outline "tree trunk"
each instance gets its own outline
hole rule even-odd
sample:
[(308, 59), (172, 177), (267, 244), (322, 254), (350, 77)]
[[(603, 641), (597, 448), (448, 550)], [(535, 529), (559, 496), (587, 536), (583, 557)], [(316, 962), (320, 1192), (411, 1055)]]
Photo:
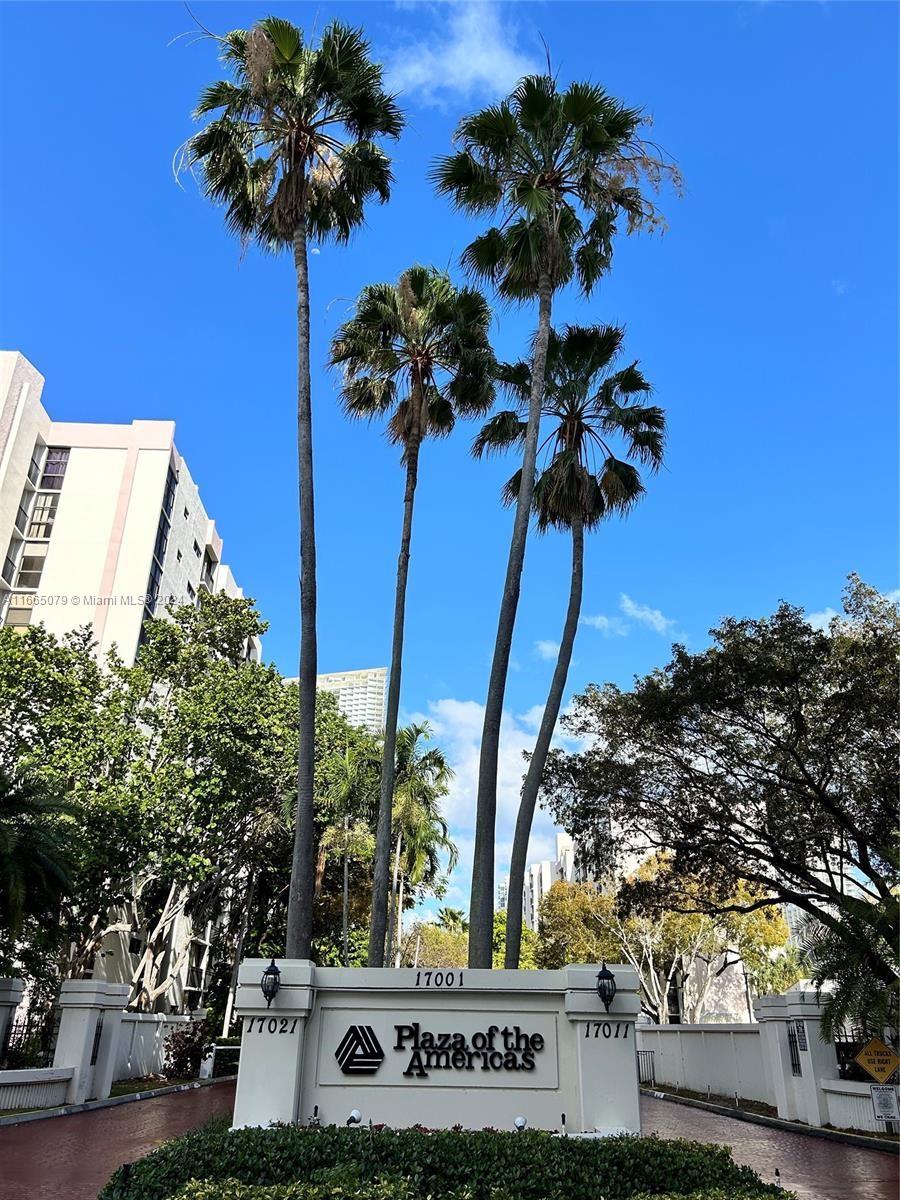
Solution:
[(344, 822), (343, 885), (342, 920), (342, 937), (343, 963), (344, 967), (349, 967), (349, 874), (348, 837), (349, 817), (345, 813)]
[(240, 964), (253, 901), (255, 878), (252, 870), (248, 877), (248, 882), (244, 898), (242, 917), (236, 946), (224, 1016), (221, 1036), (225, 1039), (229, 1036), (238, 979)]
[(560, 711), (581, 610), (583, 582), (584, 535), (581, 517), (575, 516), (572, 522), (572, 564), (569, 600), (557, 659), (539, 731), (522, 790), (511, 856), (507, 906), (505, 969), (515, 969), (519, 966), (522, 926), (522, 898), (528, 847), (536, 803), (553, 734)]
[(396, 936), (396, 946), (393, 961), (393, 968), (399, 968), (400, 964), (401, 956), (403, 932), (403, 915), (404, 893), (405, 875), (401, 873), (399, 884), (397, 907)]
[(402, 833), (398, 833), (395, 851), (393, 873), (390, 892), (389, 923), (387, 934), (386, 952), (389, 961), (393, 946), (395, 919), (395, 898), (397, 893), (400, 868), (400, 860), (402, 840)]
[(297, 772), (297, 807), (287, 921), (286, 954), (288, 958), (309, 959), (311, 950), (314, 883), (314, 848), (313, 803), (317, 653), (316, 624), (316, 557), (315, 542), (309, 325), (309, 288), (305, 217), (301, 217), (293, 241), (297, 286), (298, 387), (297, 392), (297, 440), (299, 484), (300, 554), (300, 615), (299, 742)]
[(492, 968), (492, 953), (494, 898), (494, 863), (499, 743), (504, 696), (519, 596), (533, 491), (551, 314), (552, 289), (549, 277), (544, 275), (539, 282), (539, 319), (532, 360), (532, 382), (521, 477), (486, 702), (480, 753), (471, 893), (468, 964), (470, 968)]
[(369, 967), (383, 967), (385, 962), (385, 934), (388, 910), (388, 880), (390, 864), (390, 846), (395, 770), (396, 737), (399, 712), (406, 597), (415, 492), (417, 483), (419, 449), (421, 444), (423, 395), (420, 384), (414, 376), (411, 392), (414, 407), (409, 441), (406, 448), (406, 478), (400, 548), (397, 569), (390, 672), (387, 697), (379, 803), (376, 828), (376, 840), (368, 962)]

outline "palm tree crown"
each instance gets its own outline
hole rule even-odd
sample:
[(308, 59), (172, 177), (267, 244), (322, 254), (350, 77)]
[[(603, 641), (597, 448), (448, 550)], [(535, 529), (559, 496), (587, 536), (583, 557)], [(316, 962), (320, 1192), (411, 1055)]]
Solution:
[[(615, 436), (624, 442), (626, 456), (656, 472), (662, 462), (665, 439), (665, 414), (659, 406), (636, 403), (634, 398), (648, 396), (652, 389), (635, 362), (614, 371), (625, 330), (610, 326), (566, 326), (562, 332), (550, 331), (542, 415), (551, 420), (551, 429), (541, 446), (549, 460), (534, 484), (533, 505), (539, 529), (569, 528), (576, 513), (585, 529), (593, 528), (607, 515), (626, 512), (645, 492), (637, 467), (614, 454), (610, 443)], [(472, 445), (475, 457), (525, 441), (527, 423), (523, 418), (531, 390), (531, 370), (528, 362), (501, 365), (499, 375), (509, 393), (518, 403), (517, 409), (499, 412), (483, 426)], [(504, 487), (504, 499), (512, 503), (518, 494), (522, 471), (517, 471)]]
[(462, 120), (456, 132), (457, 153), (439, 158), (431, 174), (438, 191), (451, 198), (460, 209), (473, 214), (497, 212), (503, 221), (477, 238), (466, 250), (463, 261), (475, 274), (491, 279), (501, 294), (515, 300), (533, 297), (543, 276), (554, 290), (576, 275), (583, 290), (589, 293), (609, 264), (618, 215), (625, 214), (629, 231), (661, 224), (661, 216), (640, 189), (644, 181), (657, 190), (666, 177), (679, 186), (678, 170), (637, 134), (644, 121), (641, 110), (624, 106), (595, 84), (576, 82), (561, 92), (551, 74), (524, 77), (509, 98)]
[(372, 418), (393, 411), (387, 430), (391, 441), (404, 447), (404, 460), (411, 442), (449, 434), (458, 416), (478, 415), (488, 410), (494, 398), (494, 360), (488, 336), (491, 312), (481, 293), (469, 288), (456, 289), (448, 275), (433, 268), (414, 266), (404, 272), (396, 285), (384, 283), (367, 286), (360, 295), (354, 316), (340, 328), (331, 345), (331, 363), (344, 367), (343, 405), (350, 416)]
[(245, 240), (254, 239), (273, 249), (290, 243), (302, 217), (309, 236), (347, 241), (354, 228), (362, 223), (365, 203), (371, 196), (386, 201), (392, 179), (389, 160), (375, 142), (378, 137), (398, 137), (404, 120), (393, 97), (383, 89), (381, 66), (370, 59), (368, 45), (360, 31), (334, 20), (325, 28), (317, 48), (305, 45), (302, 31), (287, 20), (269, 16), (249, 30), (234, 30), (220, 38), (222, 60), (233, 79), (218, 80), (205, 89), (195, 110), (195, 119), (214, 118), (185, 144), (182, 166), (200, 168), (206, 196), (226, 206), (226, 225)]

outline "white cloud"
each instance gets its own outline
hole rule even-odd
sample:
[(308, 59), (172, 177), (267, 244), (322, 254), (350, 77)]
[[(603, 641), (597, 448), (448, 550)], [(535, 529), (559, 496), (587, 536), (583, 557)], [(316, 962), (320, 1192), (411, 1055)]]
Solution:
[(538, 69), (537, 61), (517, 48), (518, 28), (510, 21), (507, 7), (480, 0), (461, 0), (434, 7), (435, 29), (420, 41), (404, 40), (387, 59), (387, 82), (392, 89), (408, 94), (414, 93), (427, 105), (440, 105), (452, 99), (492, 98), (510, 90), (521, 77)]
[[(404, 720), (428, 721), (433, 731), (434, 741), (445, 753), (454, 771), (454, 779), (442, 805), (453, 839), (459, 849), (459, 865), (451, 877), (450, 886), (458, 907), (462, 902), (460, 894), (464, 895), (467, 909), (471, 877), (480, 747), (484, 714), (484, 706), (476, 701), (447, 698), (429, 703), (427, 713), (404, 714)], [(528, 765), (523, 753), (532, 751), (543, 710), (543, 705), (535, 705), (521, 714), (503, 713), (498, 771), (495, 877), (496, 884), (509, 869), (509, 860), (522, 783)], [(551, 857), (555, 841), (555, 828), (548, 814), (539, 809), (535, 813), (528, 862)], [(552, 744), (572, 748), (579, 743), (558, 731)]]
[(806, 619), (809, 625), (818, 631), (828, 632), (831, 620), (835, 617), (839, 615), (835, 609), (827, 606), (824, 610), (808, 614)]
[(850, 285), (847, 280), (837, 279), (831, 280), (831, 288), (833, 293), (838, 296), (843, 296), (848, 292)]
[(537, 640), (534, 644), (534, 649), (539, 658), (546, 660), (553, 660), (557, 658), (559, 653), (560, 647), (559, 643), (551, 640)]
[(591, 627), (599, 631), (605, 636), (628, 636), (629, 626), (617, 616), (610, 617), (602, 614), (581, 616), (580, 623)]
[(677, 623), (674, 619), (666, 618), (661, 611), (636, 602), (623, 592), (620, 597), (620, 609), (625, 616), (645, 625), (660, 634), (667, 634), (673, 631)]

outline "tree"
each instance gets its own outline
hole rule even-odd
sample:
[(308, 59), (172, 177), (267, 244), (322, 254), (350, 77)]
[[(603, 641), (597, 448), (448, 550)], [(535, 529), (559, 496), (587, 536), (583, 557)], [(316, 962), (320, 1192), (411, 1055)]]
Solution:
[[(635, 362), (616, 371), (611, 368), (620, 351), (625, 331), (617, 327), (566, 327), (561, 334), (550, 331), (541, 414), (553, 424), (545, 443), (550, 460), (535, 482), (532, 502), (540, 532), (552, 527), (569, 530), (573, 546), (569, 598), (557, 658), (539, 730), (522, 789), (510, 864), (505, 967), (514, 970), (519, 964), (522, 923), (521, 898), (534, 813), (547, 756), (560, 711), (581, 610), (585, 530), (592, 530), (607, 516), (626, 513), (645, 491), (638, 470), (629, 462), (616, 457), (609, 443), (616, 436), (624, 442), (626, 456), (656, 471), (662, 463), (666, 418), (659, 407), (633, 402), (652, 390)], [(522, 362), (501, 368), (501, 377), (519, 404), (516, 410), (497, 413), (481, 430), (472, 449), (476, 455), (522, 443), (528, 430), (525, 415), (532, 388), (530, 363)], [(505, 498), (512, 503), (521, 485), (521, 471), (506, 484)], [(594, 471), (595, 455), (602, 455), (600, 470)]]
[(70, 886), (63, 824), (57, 818), (66, 811), (64, 805), (37, 783), (28, 779), (15, 779), (0, 770), (0, 928), (7, 929), (14, 939), (20, 935), (26, 917), (43, 918), (50, 916)]
[(287, 955), (295, 959), (310, 956), (313, 918), (315, 712), (316, 644), (316, 588), (307, 240), (346, 242), (363, 221), (368, 199), (388, 200), (391, 181), (390, 163), (375, 139), (398, 137), (404, 121), (393, 97), (383, 89), (381, 67), (373, 61), (361, 32), (335, 20), (325, 28), (317, 47), (305, 45), (301, 30), (286, 20), (266, 16), (250, 30), (234, 30), (219, 39), (222, 61), (231, 77), (209, 85), (194, 112), (198, 120), (210, 118), (205, 128), (188, 140), (183, 162), (200, 170), (205, 195), (224, 206), (226, 225), (245, 242), (254, 241), (273, 251), (292, 249), (297, 283), (297, 435), (299, 490), (301, 624), (296, 829), (288, 913)]
[(352, 417), (370, 419), (389, 413), (388, 437), (401, 448), (406, 477), (400, 547), (397, 570), (390, 674), (388, 687), (376, 846), (369, 959), (369, 966), (384, 966), (395, 757), (400, 695), (406, 595), (414, 505), (421, 443), (427, 436), (449, 436), (458, 418), (482, 414), (489, 409), (494, 397), (494, 362), (488, 336), (491, 311), (478, 291), (455, 288), (446, 273), (416, 265), (403, 273), (397, 284), (373, 284), (362, 290), (353, 317), (340, 328), (331, 345), (331, 363), (344, 369), (342, 396), (345, 411)]
[(532, 499), (553, 294), (575, 277), (582, 292), (588, 296), (610, 263), (617, 218), (624, 213), (630, 231), (660, 224), (655, 207), (640, 191), (643, 180), (655, 187), (675, 172), (637, 135), (643, 119), (639, 110), (625, 107), (594, 84), (576, 83), (561, 91), (551, 73), (523, 78), (509, 98), (462, 120), (455, 135), (457, 152), (439, 159), (432, 173), (437, 189), (465, 213), (500, 215), (500, 223), (475, 239), (463, 254), (463, 262), (474, 274), (492, 281), (502, 298), (519, 302), (538, 299), (538, 311), (522, 469), (487, 696), (480, 755), (471, 904), (470, 966), (488, 968), (492, 960), (495, 818), (500, 727)]
[(392, 958), (402, 939), (402, 916), (404, 905), (412, 897), (405, 895), (407, 884), (412, 888), (433, 886), (440, 876), (442, 854), (448, 855), (448, 869), (452, 870), (456, 860), (456, 848), (449, 837), (447, 824), (440, 811), (439, 801), (447, 792), (453, 773), (440, 748), (423, 749), (422, 744), (431, 738), (431, 730), (426, 721), (400, 728), (397, 735), (393, 816), (394, 862), (391, 890), (387, 951)]
[(467, 936), (463, 930), (449, 928), (431, 921), (415, 921), (401, 940), (400, 965), (411, 967), (447, 969), (465, 968), (467, 957)]
[(446, 907), (442, 907), (437, 914), (438, 923), (440, 927), (448, 930), (452, 932), (458, 932), (467, 933), (469, 926), (464, 911), (461, 909)]
[(717, 915), (791, 904), (816, 922), (860, 971), (855, 991), (873, 1009), (889, 1009), (900, 978), (896, 949), (900, 863), (896, 840), (895, 748), (900, 614), (894, 604), (851, 575), (844, 601), (845, 615), (824, 632), (810, 626), (801, 609), (783, 603), (770, 618), (726, 620), (712, 632), (713, 645), (696, 654), (676, 645), (670, 664), (637, 681), (632, 692), (593, 687), (576, 699), (567, 726), (574, 735), (590, 737), (592, 745), (577, 754), (552, 753), (545, 783), (548, 805), (601, 871), (614, 854), (660, 852), (670, 855), (675, 879), (695, 878), (703, 887), (694, 895), (666, 880), (666, 907)]
[[(640, 985), (642, 1010), (655, 1023), (668, 1023), (674, 993), (678, 992), (681, 1017), (687, 1024), (701, 1022), (713, 982), (739, 963), (757, 964), (786, 942), (789, 931), (778, 910), (755, 911), (749, 914), (730, 913), (716, 918), (700, 913), (684, 913), (659, 907), (642, 908), (629, 889), (645, 880), (671, 880), (671, 875), (658, 860), (650, 859), (616, 893), (603, 891), (597, 884), (556, 882), (541, 903), (537, 966), (557, 968), (573, 962), (625, 961), (636, 971)], [(685, 891), (697, 890), (694, 881), (681, 881)]]
[[(505, 950), (508, 938), (508, 914), (502, 910), (494, 913), (494, 927), (492, 944), (493, 954), (492, 966), (496, 968), (504, 967)], [(520, 962), (516, 965), (522, 969), (534, 969), (536, 965), (537, 937), (534, 931), (526, 926), (521, 930), (521, 947)]]

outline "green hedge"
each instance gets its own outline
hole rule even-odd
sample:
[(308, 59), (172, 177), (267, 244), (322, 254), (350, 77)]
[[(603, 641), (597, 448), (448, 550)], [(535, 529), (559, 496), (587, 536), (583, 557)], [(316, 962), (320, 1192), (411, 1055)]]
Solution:
[(777, 1186), (763, 1184), (753, 1170), (735, 1163), (726, 1147), (630, 1136), (601, 1139), (562, 1138), (535, 1131), (522, 1133), (369, 1129), (282, 1127), (229, 1131), (225, 1122), (219, 1121), (167, 1143), (127, 1168), (119, 1168), (102, 1192), (99, 1200), (232, 1200), (325, 1200), (319, 1184), (327, 1187), (329, 1200), (357, 1196), (366, 1200), (427, 1200), (458, 1195), (458, 1200), (634, 1200), (640, 1195), (685, 1197), (719, 1189), (723, 1200), (786, 1196)]

